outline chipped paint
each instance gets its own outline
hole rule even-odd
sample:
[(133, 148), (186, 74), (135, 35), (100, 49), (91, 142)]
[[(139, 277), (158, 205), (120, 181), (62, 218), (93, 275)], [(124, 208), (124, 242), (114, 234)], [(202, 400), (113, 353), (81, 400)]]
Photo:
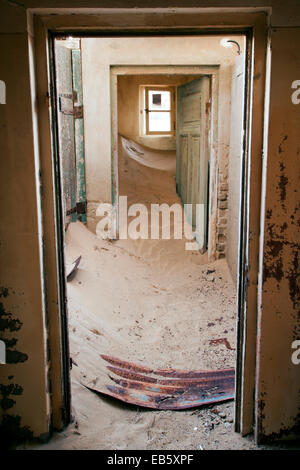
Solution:
[(11, 408), (15, 405), (16, 401), (14, 399), (10, 398), (11, 395), (15, 396), (22, 395), (23, 391), (23, 389), (20, 385), (16, 384), (10, 384), (6, 385), (0, 384), (0, 393), (2, 397), (0, 400), (0, 407), (5, 411)]
[(21, 416), (17, 415), (11, 415), (5, 414), (2, 418), (0, 429), (0, 436), (1, 448), (5, 449), (9, 448), (25, 441), (33, 440), (33, 433), (28, 426), (22, 426), (21, 424), (22, 420)]
[[(83, 117), (76, 119), (74, 123), (75, 129), (75, 143), (76, 165), (76, 198), (77, 202), (86, 204), (86, 195), (85, 172), (85, 159), (84, 136), (84, 118)], [(82, 85), (81, 55), (81, 49), (72, 50), (72, 65), (73, 87), (73, 91), (76, 93), (78, 106), (83, 106)], [(77, 215), (77, 218), (82, 222), (86, 223), (86, 209), (85, 212)]]
[[(76, 207), (76, 172), (75, 139), (74, 116), (71, 114), (65, 114), (62, 112), (58, 112), (59, 146), (60, 166), (61, 166), (64, 201), (64, 213), (65, 225), (71, 222), (76, 222), (76, 212), (72, 209)], [(62, 97), (69, 102), (69, 107), (73, 109), (74, 104), (73, 99), (72, 68), (72, 54), (71, 50), (56, 42), (55, 52), (56, 72), (56, 83), (58, 96)]]
[(298, 44), (300, 39), (300, 30), (272, 30), (272, 62), (271, 66), (272, 82), (270, 97), (270, 118), (268, 134), (268, 143), (265, 222), (262, 290), (260, 302), (262, 307), (260, 312), (258, 326), (259, 331), (257, 355), (258, 370), (257, 375), (257, 396), (256, 439), (260, 444), (284, 439), (295, 439), (300, 436), (300, 369), (291, 361), (291, 343), (300, 338), (300, 315), (299, 254), (300, 242), (299, 195), (300, 179), (299, 162), (300, 144), (299, 137), (300, 107), (293, 104), (290, 98), (290, 84), (300, 71)]
[[(2, 446), (8, 447), (14, 443), (19, 442), (32, 437), (32, 433), (28, 427), (21, 427), (21, 417), (5, 413), (16, 405), (15, 397), (23, 395), (23, 388), (20, 384), (12, 383), (0, 383), (0, 441)], [(1, 339), (6, 343), (6, 364), (13, 364), (22, 363), (28, 360), (28, 354), (19, 351), (15, 348), (18, 342), (18, 338), (11, 338), (11, 334), (19, 331), (22, 327), (22, 322), (18, 319), (14, 318), (12, 313), (6, 310), (4, 303), (0, 301), (0, 329)], [(0, 298), (7, 298), (9, 295), (9, 288), (0, 287)], [(9, 382), (15, 377), (10, 374), (7, 378)]]
[[(12, 313), (6, 310), (3, 302), (0, 302), (0, 333), (4, 334), (5, 331), (12, 333), (20, 330), (22, 326), (22, 322), (18, 319), (14, 318)], [(6, 348), (6, 360), (7, 364), (12, 363), (18, 363), (27, 361), (28, 357), (26, 353), (21, 352), (16, 349), (16, 347), (18, 340), (17, 338), (5, 337), (0, 338), (5, 342)], [(9, 294), (9, 289), (1, 287), (0, 290), (0, 298), (6, 298)]]

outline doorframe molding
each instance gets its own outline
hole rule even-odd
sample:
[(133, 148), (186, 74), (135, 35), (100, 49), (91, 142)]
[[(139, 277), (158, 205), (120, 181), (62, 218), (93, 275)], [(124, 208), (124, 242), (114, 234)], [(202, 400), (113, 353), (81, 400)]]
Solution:
[(51, 71), (51, 42), (56, 34), (65, 35), (111, 37), (132, 36), (224, 34), (236, 33), (247, 34), (248, 52), (246, 115), (245, 128), (246, 132), (242, 194), (244, 211), (242, 217), (243, 237), (239, 262), (238, 309), (237, 332), (236, 430), (244, 435), (252, 432), (255, 426), (254, 405), (256, 359), (258, 271), (261, 199), (263, 135), (267, 36), (270, 8), (211, 9), (201, 8), (181, 9), (140, 10), (88, 9), (58, 9), (28, 9), (28, 32), (33, 37), (35, 70), (32, 78), (36, 86), (36, 95), (32, 98), (39, 125), (34, 137), (39, 141), (38, 156), (41, 168), (40, 183), (43, 189), (40, 199), (42, 209), (41, 214), (44, 259), (41, 271), (45, 273), (45, 298), (48, 322), (47, 335), (50, 354), (49, 380), (51, 384), (51, 403), (53, 428), (61, 429), (71, 421), (70, 375), (67, 366), (68, 343), (66, 289), (63, 254), (63, 234), (61, 228), (61, 214), (59, 167), (58, 157), (55, 152), (56, 132), (54, 125), (55, 101)]

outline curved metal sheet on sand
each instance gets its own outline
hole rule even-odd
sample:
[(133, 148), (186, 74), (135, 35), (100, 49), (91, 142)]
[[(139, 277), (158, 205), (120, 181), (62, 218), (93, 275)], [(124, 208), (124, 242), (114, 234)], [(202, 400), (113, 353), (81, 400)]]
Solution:
[[(208, 404), (230, 400), (234, 399), (234, 389), (235, 373), (234, 369), (229, 369), (209, 371), (191, 371), (171, 369), (156, 370), (129, 362), (121, 360), (117, 358), (105, 355), (100, 356), (109, 364), (106, 366), (108, 373), (108, 377), (113, 384), (106, 385), (106, 390), (100, 392), (125, 402), (143, 407), (164, 410), (176, 410), (193, 408)], [(99, 389), (93, 389), (93, 386), (88, 388), (99, 392)]]

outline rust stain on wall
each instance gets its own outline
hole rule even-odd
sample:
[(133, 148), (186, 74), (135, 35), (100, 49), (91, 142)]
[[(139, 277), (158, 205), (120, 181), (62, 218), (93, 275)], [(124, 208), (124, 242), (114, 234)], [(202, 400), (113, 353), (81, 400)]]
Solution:
[(287, 195), (286, 187), (288, 183), (288, 179), (286, 175), (285, 174), (285, 168), (286, 168), (283, 162), (280, 162), (280, 173), (278, 187), (280, 191), (280, 196), (281, 204), (283, 209), (286, 210), (284, 202), (286, 199), (286, 193)]
[[(3, 302), (0, 302), (0, 332), (4, 333), (6, 331), (12, 333), (20, 330), (22, 326), (22, 322), (18, 319), (14, 318), (11, 312), (5, 310)], [(28, 359), (28, 355), (19, 351), (15, 349), (18, 339), (16, 338), (7, 338), (3, 337), (2, 339), (6, 345), (6, 357), (7, 363), (17, 363), (24, 362)], [(0, 288), (0, 298), (6, 298), (9, 294), (8, 288)]]
[[(23, 387), (15, 383), (8, 383), (15, 377), (9, 374), (6, 384), (0, 384), (0, 439), (1, 445), (5, 448), (9, 447), (14, 443), (16, 443), (33, 438), (33, 434), (27, 426), (21, 427), (21, 416), (8, 414), (6, 412), (15, 406), (16, 402), (15, 397), (23, 395)], [(13, 317), (12, 313), (6, 310), (4, 303), (0, 301), (0, 331), (1, 339), (6, 343), (6, 360), (7, 364), (23, 363), (28, 360), (28, 355), (15, 349), (18, 339), (14, 337), (10, 338), (4, 337), (20, 330), (22, 326), (22, 322), (18, 319)], [(8, 297), (9, 293), (9, 288), (0, 287), (0, 298), (4, 299)]]
[[(270, 207), (266, 212), (266, 231), (268, 235), (266, 243), (264, 271), (264, 283), (269, 278), (275, 278), (279, 284), (283, 278), (288, 279), (290, 296), (294, 309), (299, 301), (299, 284), (298, 280), (299, 274), (299, 263), (298, 254), (300, 245), (297, 240), (293, 241), (289, 240), (285, 234), (288, 228), (288, 222), (279, 223), (273, 222), (273, 211)], [(282, 209), (286, 211), (285, 203), (287, 196), (287, 186), (289, 182), (285, 172), (286, 166), (281, 160), (279, 166), (280, 171), (278, 177), (278, 201), (281, 205)], [(288, 246), (292, 251), (292, 261), (290, 262), (289, 269), (284, 269), (283, 256), (285, 247)], [(290, 224), (295, 224), (300, 226), (300, 219), (296, 220), (296, 214), (299, 209), (297, 205), (290, 219)], [(278, 148), (279, 154), (283, 153), (283, 143), (289, 138), (285, 135)]]
[(11, 383), (13, 384), (6, 385), (0, 384), (0, 393), (2, 397), (1, 399), (0, 397), (0, 407), (4, 410), (10, 409), (11, 408), (15, 405), (16, 401), (14, 399), (10, 398), (11, 395), (16, 396), (16, 395), (20, 395), (23, 393), (23, 389), (20, 385)]
[(264, 443), (287, 439), (296, 439), (300, 434), (300, 421), (299, 366), (292, 361), (292, 342), (300, 337), (299, 253), (299, 165), (300, 143), (299, 139), (300, 107), (291, 101), (291, 83), (299, 76), (300, 66), (298, 49), (299, 37), (299, 29), (289, 30), (272, 31), (272, 51), (270, 103), (268, 138), (268, 150), (266, 174), (266, 210), (264, 242), (264, 273), (261, 300), (262, 307), (259, 320), (258, 357), (259, 368), (257, 382), (258, 395), (256, 426), (257, 442)]
[(21, 426), (21, 416), (15, 415), (4, 414), (2, 418), (0, 429), (0, 435), (1, 445), (3, 449), (10, 448), (14, 444), (16, 444), (33, 439), (33, 433), (28, 426)]

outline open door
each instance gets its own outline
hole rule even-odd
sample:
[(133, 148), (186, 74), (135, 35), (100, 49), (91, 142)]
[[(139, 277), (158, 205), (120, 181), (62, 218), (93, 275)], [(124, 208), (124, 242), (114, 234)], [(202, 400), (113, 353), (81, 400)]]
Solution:
[(208, 231), (208, 210), (209, 166), (208, 134), (209, 130), (209, 121), (210, 81), (208, 76), (204, 76), (199, 79), (178, 87), (177, 108), (177, 129), (176, 162), (176, 183), (177, 191), (182, 200), (183, 204), (192, 204), (192, 210), (187, 212), (187, 219), (196, 233), (196, 239), (200, 251), (203, 252), (207, 249)]
[(78, 220), (86, 223), (86, 198), (84, 144), (84, 134), (82, 92), (81, 55), (81, 49), (73, 49), (62, 44), (57, 41), (55, 49), (56, 71), (56, 80), (58, 107), (59, 154), (60, 155), (62, 180), (64, 199), (64, 225)]

